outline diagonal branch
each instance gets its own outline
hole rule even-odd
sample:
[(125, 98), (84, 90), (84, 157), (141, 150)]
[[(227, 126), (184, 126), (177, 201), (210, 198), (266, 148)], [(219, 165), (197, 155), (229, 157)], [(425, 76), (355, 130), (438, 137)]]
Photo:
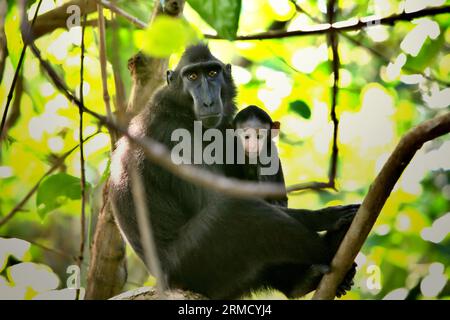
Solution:
[(172, 162), (170, 151), (166, 146), (149, 137), (140, 137), (132, 135), (123, 127), (117, 124), (113, 121), (85, 107), (74, 95), (49, 63), (42, 58), (39, 50), (34, 43), (30, 43), (30, 47), (44, 69), (49, 76), (55, 86), (59, 90), (65, 95), (67, 99), (83, 109), (85, 113), (89, 114), (99, 120), (100, 124), (109, 128), (128, 138), (132, 144), (136, 145), (142, 148), (147, 158), (172, 173), (184, 179), (197, 185), (230, 195), (238, 197), (272, 197), (276, 198), (284, 195), (282, 186), (277, 183), (261, 183), (247, 182), (234, 178), (229, 178), (192, 165), (178, 165)]
[(425, 142), (446, 134), (450, 132), (450, 112), (424, 122), (408, 132), (400, 141), (371, 186), (331, 264), (331, 272), (323, 277), (313, 299), (333, 299), (337, 288), (350, 268), (353, 262), (369, 234), (379, 214), (401, 174), (415, 155), (416, 151), (420, 149)]
[[(3, 135), (6, 135), (5, 129), (7, 116), (8, 114), (9, 108), (18, 79), (25, 55), (27, 47), (27, 43), (24, 43), (15, 72), (13, 78), (7, 97), (7, 99), (0, 126), (0, 147)], [(36, 20), (40, 7), (42, 3), (42, 0), (40, 0), (38, 4), (33, 18), (31, 24), (32, 25), (27, 28), (31, 28), (34, 24)]]
[[(50, 175), (57, 169), (64, 164), (64, 162), (68, 156), (72, 154), (80, 145), (77, 145), (58, 158), (56, 160), (52, 166), (36, 183), (15, 207), (7, 214), (0, 220), (0, 227), (7, 223), (10, 219), (14, 217), (22, 208), (34, 194), (37, 190), (40, 184), (44, 179)], [(87, 142), (91, 138), (98, 134), (98, 131), (83, 140), (83, 143)]]
[[(252, 35), (238, 36), (234, 40), (246, 41), (253, 40), (261, 40), (285, 38), (292, 37), (316, 35), (326, 34), (335, 31), (341, 31), (339, 32), (361, 30), (367, 27), (379, 25), (393, 25), (399, 21), (410, 21), (414, 19), (426, 16), (434, 16), (440, 14), (450, 13), (450, 5), (445, 5), (445, 6), (430, 8), (416, 12), (396, 14), (384, 18), (372, 17), (366, 17), (358, 19), (356, 18), (346, 21), (342, 21), (331, 24), (324, 24), (311, 27), (310, 30), (299, 30), (283, 32), (276, 31), (270, 32), (264, 32)], [(219, 35), (205, 35), (206, 38), (211, 39), (222, 39)]]

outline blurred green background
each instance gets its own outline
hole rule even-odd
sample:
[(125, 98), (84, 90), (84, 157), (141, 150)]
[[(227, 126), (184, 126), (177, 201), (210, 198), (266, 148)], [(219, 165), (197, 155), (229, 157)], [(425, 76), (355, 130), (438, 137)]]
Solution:
[[(278, 143), (287, 185), (313, 181), (327, 181), (333, 131), (330, 112), (333, 75), (330, 62), (331, 54), (325, 34), (259, 41), (235, 41), (234, 36), (274, 30), (306, 30), (326, 20), (326, 1), (297, 1), (298, 8), (289, 0), (220, 1), (187, 1), (182, 21), (161, 17), (149, 30), (141, 30), (118, 17), (118, 43), (112, 45), (111, 34), (107, 28), (107, 54), (117, 53), (121, 63), (120, 72), (128, 94), (131, 84), (126, 61), (139, 50), (161, 57), (171, 54), (171, 67), (176, 64), (185, 45), (207, 34), (217, 34), (230, 40), (208, 40), (212, 53), (220, 59), (233, 64), (233, 75), (238, 88), (237, 104), (240, 109), (252, 103), (262, 107), (275, 119), (281, 122), (281, 134)], [(314, 209), (326, 206), (360, 202), (377, 174), (401, 137), (414, 125), (449, 110), (450, 98), (450, 13), (397, 23), (393, 26), (378, 26), (339, 34), (340, 78), (336, 111), (340, 121), (338, 138), (339, 156), (336, 184), (339, 191), (305, 191), (289, 195), (289, 207)], [(402, 175), (357, 259), (359, 267), (354, 288), (342, 299), (450, 299), (450, 140), (448, 135), (424, 145)], [(42, 181), (37, 192), (14, 218), (0, 228), (0, 299), (74, 298), (74, 290), (67, 289), (71, 274), (66, 268), (76, 264), (74, 258), (78, 254), (80, 233), (79, 152), (77, 148), (58, 171)], [(28, 51), (22, 69), (23, 89), (19, 102), (20, 116), (10, 129), (0, 151), (0, 219), (8, 214), (54, 163), (56, 158), (78, 144), (78, 109), (54, 88), (40, 68), (38, 60)], [(71, 88), (79, 93), (81, 27), (74, 27), (69, 30), (58, 29), (37, 39), (36, 43), (43, 55), (60, 73)], [(106, 130), (102, 128), (85, 146), (87, 180), (89, 184), (89, 241), (100, 208), (104, 178), (109, 169), (110, 138)], [(375, 15), (383, 17), (407, 10), (418, 11), (428, 7), (449, 5), (450, 1), (340, 0), (336, 21)], [(98, 51), (99, 36), (97, 28), (87, 27), (85, 37), (86, 50), (84, 86), (85, 104), (96, 112), (105, 114)], [(9, 1), (4, 23), (8, 52), (0, 87), (1, 115), (22, 48), (19, 9), (15, 1)], [(125, 290), (154, 283), (132, 251), (128, 250), (129, 277)], [(147, 22), (152, 10), (152, 0), (117, 1), (118, 7)], [(85, 115), (84, 135), (88, 136), (99, 130), (96, 120)], [(61, 5), (64, 1), (43, 0), (39, 13), (50, 11)], [(108, 62), (108, 84), (111, 96), (116, 95), (112, 67)], [(252, 297), (284, 299), (283, 295), (276, 292), (261, 292)], [(27, 16), (33, 17), (38, 2), (31, 1)], [(85, 270), (89, 260), (84, 260), (82, 285), (85, 282)], [(111, 13), (105, 9), (106, 18), (111, 19)], [(94, 13), (88, 16), (94, 20), (98, 14)]]

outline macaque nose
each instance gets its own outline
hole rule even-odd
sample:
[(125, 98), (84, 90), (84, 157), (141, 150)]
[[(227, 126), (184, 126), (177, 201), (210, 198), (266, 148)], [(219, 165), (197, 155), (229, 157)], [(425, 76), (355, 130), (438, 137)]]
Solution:
[(254, 141), (249, 141), (247, 144), (247, 149), (248, 153), (258, 153), (258, 143)]
[(203, 106), (207, 108), (209, 108), (213, 106), (214, 102), (212, 101), (210, 102), (203, 102)]

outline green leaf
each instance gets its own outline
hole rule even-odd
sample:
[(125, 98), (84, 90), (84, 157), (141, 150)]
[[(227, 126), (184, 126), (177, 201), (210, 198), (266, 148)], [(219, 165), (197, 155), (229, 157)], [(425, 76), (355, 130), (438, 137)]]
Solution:
[(430, 64), (434, 63), (437, 56), (441, 50), (444, 50), (445, 42), (445, 36), (441, 33), (437, 39), (433, 40), (428, 37), (416, 58), (409, 55), (406, 63), (404, 69), (407, 73), (409, 68), (418, 72), (422, 72), (426, 68), (430, 66)]
[(38, 187), (36, 200), (37, 210), (39, 215), (42, 219), (51, 211), (64, 205), (69, 200), (76, 200), (81, 198), (81, 192), (80, 179), (76, 177), (63, 173), (59, 173), (50, 176), (43, 180)]
[(238, 30), (241, 7), (241, 0), (211, 0), (207, 1), (201, 0), (187, 0), (190, 6), (213, 28), (217, 31), (218, 35), (229, 40), (235, 39)]
[(306, 119), (309, 119), (311, 116), (311, 111), (308, 105), (302, 100), (295, 100), (289, 104), (289, 111), (291, 111), (297, 114)]
[(174, 53), (183, 51), (186, 46), (197, 41), (198, 38), (196, 32), (186, 21), (168, 16), (158, 16), (149, 28), (141, 34), (141, 38), (135, 38), (135, 42), (141, 43), (143, 44), (142, 49), (145, 53), (155, 57), (162, 58), (167, 57)]

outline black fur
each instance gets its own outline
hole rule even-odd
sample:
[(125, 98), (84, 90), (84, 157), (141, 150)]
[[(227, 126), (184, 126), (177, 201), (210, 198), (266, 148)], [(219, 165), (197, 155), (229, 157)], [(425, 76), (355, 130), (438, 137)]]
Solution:
[[(231, 197), (197, 186), (185, 181), (146, 159), (142, 150), (133, 148), (125, 137), (119, 141), (113, 156), (111, 168), (110, 191), (115, 217), (123, 234), (139, 256), (143, 259), (143, 252), (137, 224), (128, 171), (130, 165), (135, 165), (143, 180), (147, 197), (147, 205), (160, 261), (169, 286), (187, 289), (203, 294), (211, 298), (238, 298), (251, 290), (266, 287), (278, 288), (290, 297), (295, 293), (295, 289), (312, 276), (307, 271), (312, 265), (329, 264), (335, 251), (316, 233), (316, 229), (327, 229), (340, 224), (343, 214), (352, 217), (358, 206), (335, 207), (314, 211), (289, 209), (273, 206), (260, 199), (240, 199)], [(131, 121), (130, 129), (133, 134), (150, 137), (172, 148), (171, 134), (174, 129), (184, 128), (192, 132), (196, 116), (193, 110), (193, 101), (184, 90), (179, 73), (181, 68), (194, 62), (218, 61), (203, 44), (187, 49), (168, 84), (157, 92), (147, 107)], [(223, 118), (217, 129), (222, 130), (231, 126), (235, 110), (234, 99), (236, 93), (229, 67), (221, 63), (225, 83), (221, 91), (223, 106)], [(230, 176), (237, 173), (233, 165), (211, 165), (201, 164), (205, 169)], [(268, 276), (265, 271), (270, 266), (287, 272)], [(321, 275), (315, 275), (313, 279), (315, 284)]]

